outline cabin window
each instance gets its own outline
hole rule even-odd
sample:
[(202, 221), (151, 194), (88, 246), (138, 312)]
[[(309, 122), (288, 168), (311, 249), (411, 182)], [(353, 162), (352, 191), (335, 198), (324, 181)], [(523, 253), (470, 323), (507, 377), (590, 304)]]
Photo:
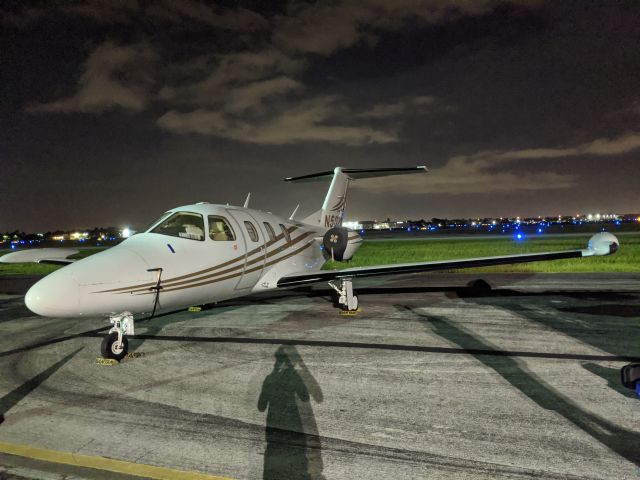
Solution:
[(204, 241), (204, 224), (203, 215), (190, 212), (178, 212), (173, 214), (150, 231), (154, 233), (200, 241)]
[(267, 222), (263, 222), (265, 228), (267, 232), (268, 236), (271, 241), (274, 241), (276, 236), (273, 227)]
[(236, 237), (234, 232), (232, 228), (224, 217), (216, 216), (208, 216), (209, 226), (209, 235), (212, 240), (217, 241), (235, 241)]
[(279, 224), (280, 227), (283, 233), (287, 243), (291, 241), (290, 234), (286, 227), (282, 224)]
[(259, 239), (257, 231), (254, 225), (249, 221), (245, 221), (244, 224), (249, 236), (253, 242), (258, 242)]

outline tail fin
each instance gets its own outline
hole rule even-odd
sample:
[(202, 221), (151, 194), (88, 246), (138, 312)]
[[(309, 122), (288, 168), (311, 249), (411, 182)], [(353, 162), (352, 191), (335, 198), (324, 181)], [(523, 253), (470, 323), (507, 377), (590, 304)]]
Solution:
[(423, 165), (418, 167), (396, 168), (356, 169), (344, 169), (340, 167), (336, 167), (333, 171), (329, 171), (297, 177), (291, 177), (285, 178), (285, 181), (294, 182), (306, 182), (326, 180), (332, 176), (332, 180), (323, 204), (320, 210), (302, 220), (302, 222), (313, 225), (327, 228), (331, 228), (342, 224), (346, 202), (347, 189), (351, 181), (361, 178), (367, 178), (414, 173), (424, 173), (428, 171)]

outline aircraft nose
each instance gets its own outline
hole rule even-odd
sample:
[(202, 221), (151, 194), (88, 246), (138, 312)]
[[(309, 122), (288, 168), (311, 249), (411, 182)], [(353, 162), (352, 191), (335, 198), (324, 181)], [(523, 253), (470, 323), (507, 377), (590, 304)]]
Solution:
[(82, 314), (79, 311), (79, 303), (80, 295), (78, 282), (74, 276), (63, 269), (52, 273), (39, 281), (28, 290), (25, 297), (25, 303), (28, 309), (38, 315), (47, 317), (68, 316), (77, 316)]

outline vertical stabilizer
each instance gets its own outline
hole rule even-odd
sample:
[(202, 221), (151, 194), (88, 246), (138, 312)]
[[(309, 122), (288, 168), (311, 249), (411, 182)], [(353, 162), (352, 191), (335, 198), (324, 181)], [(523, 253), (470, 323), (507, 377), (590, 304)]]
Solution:
[(321, 209), (318, 211), (302, 220), (305, 223), (326, 228), (330, 228), (341, 225), (343, 220), (346, 203), (346, 195), (350, 179), (347, 175), (343, 173), (341, 167), (335, 167), (332, 180)]
[(330, 186), (321, 209), (301, 221), (305, 223), (329, 229), (335, 226), (341, 226), (343, 220), (346, 203), (347, 190), (350, 182), (360, 178), (368, 178), (415, 173), (426, 173), (427, 169), (423, 166), (416, 167), (359, 169), (344, 169), (338, 166), (332, 171), (328, 171), (297, 177), (284, 178), (287, 182), (306, 182), (332, 179)]

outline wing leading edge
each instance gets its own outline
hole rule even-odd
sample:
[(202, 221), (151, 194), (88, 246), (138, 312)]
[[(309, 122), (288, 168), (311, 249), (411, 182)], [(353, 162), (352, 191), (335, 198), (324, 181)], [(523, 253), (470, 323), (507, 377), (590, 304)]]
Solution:
[(397, 274), (426, 272), (447, 270), (532, 262), (606, 255), (617, 252), (619, 243), (616, 237), (609, 233), (603, 232), (593, 236), (590, 240), (587, 248), (555, 252), (523, 254), (440, 261), (358, 267), (341, 270), (331, 270), (312, 273), (303, 273), (286, 276), (279, 279), (277, 286), (281, 288), (298, 286), (344, 278), (351, 278)]

